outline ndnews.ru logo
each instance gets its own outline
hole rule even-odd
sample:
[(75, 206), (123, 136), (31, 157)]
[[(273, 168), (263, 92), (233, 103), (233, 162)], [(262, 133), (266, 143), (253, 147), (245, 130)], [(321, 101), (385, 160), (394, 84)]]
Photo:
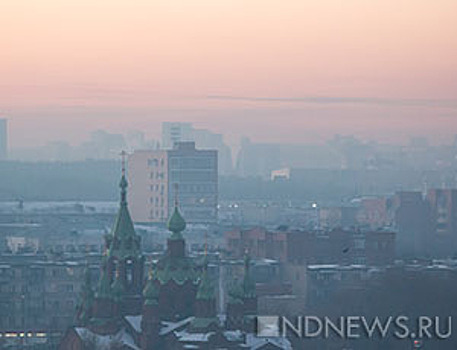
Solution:
[(257, 336), (262, 337), (280, 337), (295, 336), (301, 338), (320, 338), (327, 339), (331, 337), (337, 337), (347, 339), (352, 339), (380, 337), (380, 338), (393, 337), (400, 339), (449, 339), (452, 335), (452, 317), (443, 318), (435, 317), (421, 316), (414, 320), (404, 316), (388, 317), (384, 319), (377, 317), (369, 319), (363, 316), (350, 316), (335, 318), (311, 316), (299, 316), (292, 320), (282, 316), (257, 316)]

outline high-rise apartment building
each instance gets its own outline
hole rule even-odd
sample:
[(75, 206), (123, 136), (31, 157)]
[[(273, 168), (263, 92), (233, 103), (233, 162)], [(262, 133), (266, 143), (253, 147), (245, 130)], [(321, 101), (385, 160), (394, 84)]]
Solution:
[(163, 122), (162, 125), (162, 143), (161, 148), (166, 149), (172, 149), (177, 142), (194, 141), (193, 132), (193, 127), (191, 123), (177, 122)]
[(136, 151), (128, 157), (128, 174), (130, 186), (129, 201), (132, 217), (135, 222), (152, 223), (162, 223), (166, 221), (174, 205), (175, 199), (179, 199), (180, 208), (189, 223), (204, 223), (209, 224), (217, 222), (218, 177), (217, 150), (196, 150), (194, 142), (178, 142), (172, 150), (154, 150)]
[(128, 194), (128, 199), (132, 217), (135, 222), (165, 222), (168, 217), (168, 162), (167, 151), (161, 150), (144, 150), (140, 151), (136, 151), (128, 157), (128, 175), (130, 187)]
[(218, 172), (222, 175), (227, 175), (233, 173), (233, 167), (231, 149), (224, 141), (222, 134), (214, 133), (205, 129), (195, 129), (191, 123), (175, 122), (164, 122), (162, 125), (162, 149), (172, 149), (177, 142), (186, 142), (193, 141), (198, 149), (207, 150), (218, 150)]
[(7, 119), (2, 118), (1, 120), (0, 118), (0, 160), (4, 160), (7, 159), (8, 155), (8, 142), (7, 123)]

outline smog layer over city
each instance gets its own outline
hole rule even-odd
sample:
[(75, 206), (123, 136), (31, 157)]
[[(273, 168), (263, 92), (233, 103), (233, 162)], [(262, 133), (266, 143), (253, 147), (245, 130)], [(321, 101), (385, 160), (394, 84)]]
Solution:
[(457, 2), (453, 0), (347, 0), (192, 0), (3, 0), (0, 5), (0, 349), (17, 350), (381, 350), (444, 350), (457, 349)]

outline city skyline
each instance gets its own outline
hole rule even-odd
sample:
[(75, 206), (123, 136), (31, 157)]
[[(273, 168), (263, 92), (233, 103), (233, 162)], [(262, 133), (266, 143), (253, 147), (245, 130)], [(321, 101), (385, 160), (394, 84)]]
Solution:
[(12, 149), (20, 145), (32, 147), (64, 138), (71, 143), (78, 143), (92, 130), (101, 128), (116, 132), (127, 129), (140, 129), (155, 136), (162, 121), (187, 121), (230, 137), (248, 134), (258, 142), (317, 141), (337, 133), (389, 141), (404, 140), (406, 136), (425, 135), (434, 140), (449, 139), (455, 126), (457, 78), (455, 23), (456, 3), (450, 0), (430, 1), (365, 2), (360, 0), (342, 4), (337, 1), (292, 1), (279, 5), (274, 1), (201, 1), (196, 3), (156, 1), (139, 1), (135, 6), (124, 0), (107, 3), (103, 1), (20, 1), (3, 3), (0, 17), (3, 29), (0, 40), (6, 48), (0, 59), (0, 114), (9, 119)]
[(426, 349), (455, 350), (457, 339), (451, 325), (457, 317), (457, 48), (457, 0), (287, 0), (0, 0), (0, 311), (0, 349), (17, 350), (166, 350), (207, 349), (246, 350)]

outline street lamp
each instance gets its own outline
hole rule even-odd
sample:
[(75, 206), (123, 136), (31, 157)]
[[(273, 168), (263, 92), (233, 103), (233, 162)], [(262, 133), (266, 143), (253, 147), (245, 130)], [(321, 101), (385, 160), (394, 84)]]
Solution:
[(314, 201), (311, 205), (311, 207), (315, 210), (316, 230), (319, 230), (320, 228), (320, 222), (319, 207), (317, 203), (315, 202)]

